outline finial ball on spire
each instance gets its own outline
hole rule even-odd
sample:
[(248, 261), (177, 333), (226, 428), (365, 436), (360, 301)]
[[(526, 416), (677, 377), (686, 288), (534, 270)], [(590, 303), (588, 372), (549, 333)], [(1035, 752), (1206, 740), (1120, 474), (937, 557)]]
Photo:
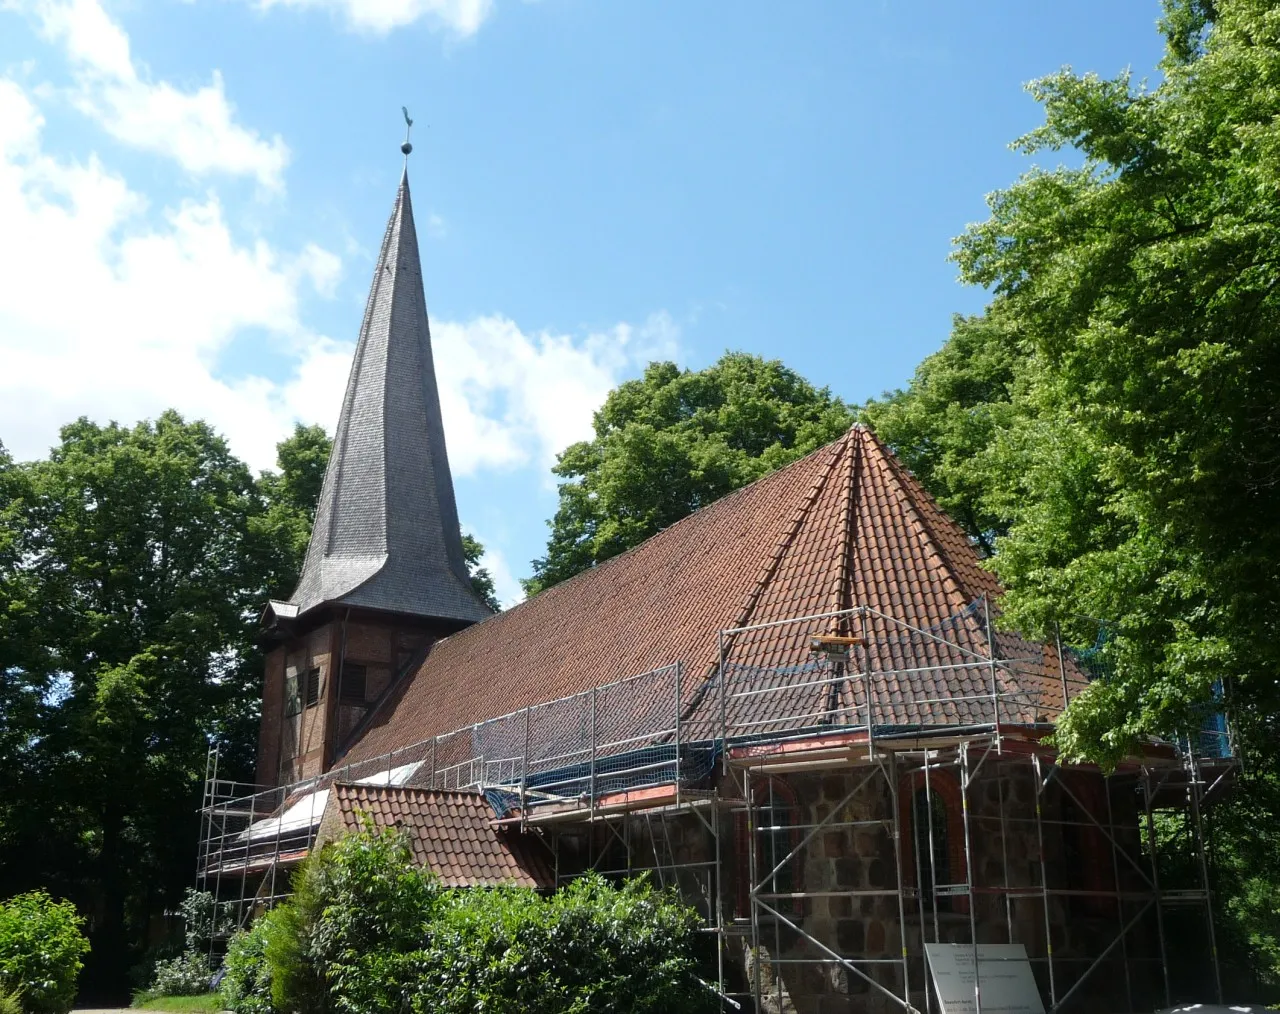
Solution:
[(408, 112), (407, 107), (402, 106), (402, 111), (406, 125), (406, 135), (405, 140), (401, 146), (401, 151), (406, 158), (412, 151), (412, 146), (409, 139), (413, 121)]

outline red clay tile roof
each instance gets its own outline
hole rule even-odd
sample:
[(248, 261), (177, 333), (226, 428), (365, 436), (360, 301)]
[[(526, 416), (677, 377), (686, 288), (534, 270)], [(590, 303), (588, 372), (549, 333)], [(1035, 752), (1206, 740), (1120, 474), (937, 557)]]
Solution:
[(542, 888), (554, 887), (554, 877), (540, 843), (531, 835), (494, 827), (494, 813), (484, 795), (473, 792), (359, 785), (337, 782), (333, 787), (331, 806), (336, 807), (344, 830), (358, 829), (362, 813), (371, 816), (377, 826), (400, 826), (409, 833), (415, 861), (435, 873), (446, 887), (496, 886), (503, 884)]
[[(725, 659), (730, 672), (747, 672), (763, 686), (806, 681), (777, 670), (813, 664), (808, 642), (815, 632), (865, 635), (871, 670), (881, 672), (873, 688), (875, 724), (963, 724), (991, 719), (992, 671), (974, 663), (973, 654), (988, 653), (983, 597), (1001, 592), (964, 534), (871, 432), (857, 425), (838, 440), (695, 513), (627, 552), (436, 644), (423, 665), (376, 708), (362, 736), (339, 764), (360, 762), (481, 721), (675, 663), (685, 663), (684, 693), (690, 726), (714, 737), (718, 710), (698, 690), (717, 670), (717, 631), (866, 606), (865, 614), (742, 632), (725, 638)], [(999, 634), (997, 655), (1032, 658), (1018, 675), (994, 673), (1001, 694), (1010, 694), (1001, 722), (1034, 721), (1061, 707), (1062, 689), (1054, 650)], [(741, 728), (767, 733), (768, 708), (794, 715), (822, 708), (865, 709), (865, 693), (850, 685), (833, 701), (818, 701), (806, 688), (748, 700), (754, 711), (741, 713)], [(1067, 666), (1072, 695), (1084, 682), (1072, 665)], [(938, 705), (939, 697), (971, 699)]]

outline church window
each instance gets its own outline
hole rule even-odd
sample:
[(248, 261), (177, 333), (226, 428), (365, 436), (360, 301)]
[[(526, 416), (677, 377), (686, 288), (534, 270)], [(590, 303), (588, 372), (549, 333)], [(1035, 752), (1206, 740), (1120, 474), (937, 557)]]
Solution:
[(364, 705), (366, 700), (367, 670), (365, 666), (345, 663), (341, 671), (340, 700), (341, 704), (356, 705)]
[(302, 709), (298, 675), (296, 669), (291, 668), (286, 674), (284, 694), (284, 711), (285, 717), (291, 717), (300, 713)]
[(936, 792), (931, 793), (922, 785), (913, 792), (911, 816), (913, 844), (915, 849), (915, 855), (919, 857), (920, 892), (926, 904), (931, 904), (934, 899), (934, 885), (947, 885), (952, 883), (949, 858), (950, 854), (946, 808), (941, 795)]
[(320, 668), (311, 668), (305, 675), (305, 697), (306, 707), (310, 708), (314, 706), (318, 703), (320, 694)]
[[(769, 907), (788, 915), (800, 914), (800, 899), (786, 896), (800, 891), (798, 872), (804, 856), (788, 856), (801, 840), (797, 828), (796, 799), (793, 791), (781, 780), (768, 778), (755, 785), (754, 830), (756, 880), (760, 887), (760, 899)], [(740, 820), (740, 869), (744, 879), (740, 882), (739, 909), (744, 915), (749, 911), (748, 858), (745, 852), (747, 832), (746, 820)], [(766, 878), (780, 863), (777, 873), (765, 884)]]
[(902, 781), (898, 797), (902, 852), (900, 857), (903, 882), (918, 889), (920, 899), (927, 909), (962, 914), (968, 912), (968, 899), (965, 891), (966, 869), (962, 797), (959, 784), (953, 773), (937, 769), (926, 782), (924, 771), (916, 771)]

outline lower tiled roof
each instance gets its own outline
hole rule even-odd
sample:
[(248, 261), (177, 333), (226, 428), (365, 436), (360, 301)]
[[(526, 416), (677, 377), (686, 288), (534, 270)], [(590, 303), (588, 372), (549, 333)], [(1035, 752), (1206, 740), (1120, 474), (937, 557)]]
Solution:
[(446, 887), (496, 886), (504, 883), (537, 888), (554, 887), (554, 876), (542, 845), (534, 836), (521, 833), (518, 829), (500, 829), (494, 825), (494, 812), (483, 794), (475, 792), (439, 790), (410, 787), (359, 785), (340, 782), (333, 784), (329, 812), (322, 824), (322, 833), (334, 834), (358, 829), (365, 813), (380, 827), (396, 826), (405, 830), (410, 838), (415, 861), (433, 872)]

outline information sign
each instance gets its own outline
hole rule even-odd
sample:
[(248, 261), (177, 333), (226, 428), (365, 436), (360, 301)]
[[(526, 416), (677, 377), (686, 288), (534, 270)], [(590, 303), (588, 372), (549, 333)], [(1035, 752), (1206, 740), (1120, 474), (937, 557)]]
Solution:
[(1046, 1014), (1025, 949), (1021, 944), (978, 945), (976, 968), (973, 946), (965, 944), (926, 944), (925, 949), (936, 993), (944, 1014), (976, 1014), (978, 1009), (975, 1000), (975, 974), (981, 987), (981, 1014)]

